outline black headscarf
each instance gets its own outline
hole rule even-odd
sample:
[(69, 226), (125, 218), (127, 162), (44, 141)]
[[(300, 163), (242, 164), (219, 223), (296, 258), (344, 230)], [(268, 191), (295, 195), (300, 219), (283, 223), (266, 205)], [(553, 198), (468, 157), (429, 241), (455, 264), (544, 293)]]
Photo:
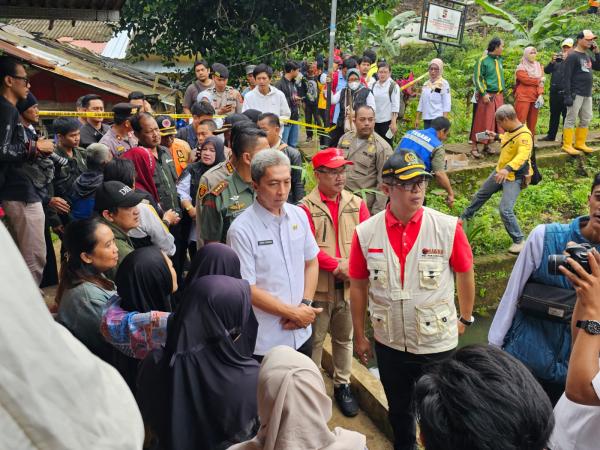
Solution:
[(191, 262), (189, 270), (185, 282), (186, 286), (190, 284), (196, 279), (206, 275), (224, 275), (239, 279), (241, 279), (240, 261), (235, 251), (225, 244), (219, 243), (209, 243), (204, 246), (196, 253)]
[[(119, 266), (115, 279), (118, 294), (121, 299), (121, 307), (127, 311), (148, 312), (152, 310), (171, 311), (170, 296), (173, 286), (172, 276), (163, 253), (156, 246), (150, 246), (137, 249), (126, 256)], [(139, 361), (125, 355), (114, 348), (113, 353), (114, 364), (134, 393)]]
[(138, 385), (138, 396), (142, 414), (159, 436), (162, 446), (169, 449), (220, 449), (249, 438), (257, 431), (257, 405), (256, 394), (259, 365), (251, 356), (255, 344), (258, 325), (251, 306), (250, 289), (247, 281), (220, 275), (207, 275), (193, 281), (186, 292), (174, 319), (169, 325), (165, 349), (152, 352), (142, 363)]
[(117, 291), (121, 299), (121, 307), (127, 311), (148, 312), (152, 310), (170, 311), (170, 296), (173, 286), (172, 276), (164, 255), (158, 247), (150, 246), (134, 250), (125, 257), (118, 268), (115, 280)]

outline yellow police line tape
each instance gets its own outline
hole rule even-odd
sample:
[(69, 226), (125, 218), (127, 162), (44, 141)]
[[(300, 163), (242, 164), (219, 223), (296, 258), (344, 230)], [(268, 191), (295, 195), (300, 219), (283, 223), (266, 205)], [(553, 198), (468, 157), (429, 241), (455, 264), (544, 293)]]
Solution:
[[(42, 117), (71, 117), (94, 118), (114, 119), (114, 112), (88, 112), (66, 111), (39, 111), (39, 115)], [(325, 127), (304, 122), (288, 119), (281, 119), (282, 122), (290, 124), (295, 124), (306, 127), (329, 132), (335, 128), (335, 125), (329, 127)], [(188, 119), (193, 118), (191, 114), (160, 113), (159, 113), (155, 113), (152, 115), (157, 116), (166, 115), (174, 119)], [(221, 115), (215, 115), (214, 118), (224, 118), (227, 116)]]
[[(62, 111), (40, 111), (39, 114), (42, 117), (70, 117), (93, 118), (103, 118), (110, 119), (114, 118), (114, 112), (92, 112)], [(311, 128), (317, 130), (322, 130), (328, 133), (335, 128), (335, 125), (328, 127), (317, 125), (295, 120), (287, 119), (281, 119), (282, 122), (288, 124), (295, 124), (307, 128)], [(192, 118), (192, 114), (160, 113), (153, 113), (154, 116), (166, 115), (174, 119), (188, 119)], [(427, 72), (419, 77), (408, 83), (400, 88), (401, 91), (405, 90), (428, 75)], [(225, 115), (215, 115), (214, 118), (225, 118)]]

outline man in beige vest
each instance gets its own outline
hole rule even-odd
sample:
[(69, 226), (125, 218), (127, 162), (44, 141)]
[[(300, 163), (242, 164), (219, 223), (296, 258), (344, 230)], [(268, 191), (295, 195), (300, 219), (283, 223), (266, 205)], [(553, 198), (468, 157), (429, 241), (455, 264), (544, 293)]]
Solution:
[(335, 398), (343, 414), (351, 418), (358, 413), (358, 406), (349, 387), (352, 359), (352, 320), (348, 303), (349, 299), (348, 259), (353, 232), (358, 224), (369, 218), (369, 212), (365, 202), (359, 197), (345, 190), (346, 174), (346, 166), (354, 163), (345, 159), (342, 149), (329, 148), (317, 153), (312, 160), (317, 186), (301, 202), (300, 206), (306, 211), (312, 231), (320, 249), (318, 256), (319, 266), (319, 278), (313, 305), (324, 310), (317, 316), (313, 325), (313, 342), (312, 359), (320, 367), (323, 343), (328, 330), (331, 334), (334, 371), (333, 377)]
[[(415, 449), (416, 430), (412, 404), (414, 383), (424, 372), (427, 364), (447, 358), (458, 345), (458, 336), (475, 320), (472, 316), (475, 289), (472, 251), (458, 219), (423, 206), (426, 188), (431, 175), (414, 152), (401, 150), (386, 161), (382, 171), (382, 190), (389, 199), (387, 208), (358, 226), (351, 247), (349, 262), (351, 308), (354, 327), (354, 347), (361, 361), (367, 363), (372, 352), (371, 344), (365, 336), (364, 320), (367, 303), (373, 327), (378, 368), (389, 406), (389, 418), (395, 437), (395, 449)], [(458, 294), (459, 318), (455, 306), (455, 278)]]

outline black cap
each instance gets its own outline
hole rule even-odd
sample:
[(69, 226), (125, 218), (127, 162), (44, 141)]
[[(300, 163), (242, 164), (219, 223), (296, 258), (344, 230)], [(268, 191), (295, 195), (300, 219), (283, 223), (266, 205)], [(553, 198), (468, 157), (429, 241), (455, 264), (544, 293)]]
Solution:
[(126, 119), (124, 120), (130, 119), (136, 115), (139, 111), (139, 107), (135, 105), (128, 103), (119, 103), (114, 105), (112, 110), (114, 114), (115, 119), (119, 118), (120, 119)]
[(382, 171), (382, 178), (391, 177), (404, 181), (420, 176), (432, 177), (431, 173), (426, 171), (425, 165), (415, 152), (408, 150), (400, 149), (390, 157), (384, 164)]
[(128, 96), (128, 100), (137, 99), (144, 99), (145, 101), (145, 95), (143, 92), (139, 91), (132, 91)]
[(229, 77), (229, 72), (228, 68), (224, 65), (220, 63), (214, 63), (211, 68), (213, 75), (217, 76), (221, 78), (228, 79)]
[(175, 135), (177, 133), (175, 121), (170, 116), (166, 115), (160, 115), (155, 118), (159, 127), (160, 135), (163, 136)]
[(20, 114), (24, 113), (26, 110), (39, 103), (36, 97), (30, 92), (28, 92), (27, 96), (25, 99), (21, 99), (17, 102), (16, 107), (18, 110)]
[(108, 209), (122, 207), (124, 208), (136, 206), (144, 199), (144, 194), (135, 190), (121, 182), (117, 181), (108, 181), (101, 184), (97, 189), (95, 195), (95, 210), (101, 212)]

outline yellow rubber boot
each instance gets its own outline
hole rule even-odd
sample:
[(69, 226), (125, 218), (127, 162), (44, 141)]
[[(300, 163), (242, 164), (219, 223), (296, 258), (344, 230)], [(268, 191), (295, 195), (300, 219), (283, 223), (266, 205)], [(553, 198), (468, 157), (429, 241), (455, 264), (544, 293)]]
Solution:
[(587, 128), (575, 128), (575, 140), (574, 149), (587, 153), (591, 153), (593, 150), (592, 148), (586, 145), (586, 141), (589, 129)]
[(562, 150), (570, 155), (574, 156), (581, 155), (581, 152), (577, 150), (573, 147), (574, 132), (574, 128), (564, 128), (563, 131), (563, 143)]

